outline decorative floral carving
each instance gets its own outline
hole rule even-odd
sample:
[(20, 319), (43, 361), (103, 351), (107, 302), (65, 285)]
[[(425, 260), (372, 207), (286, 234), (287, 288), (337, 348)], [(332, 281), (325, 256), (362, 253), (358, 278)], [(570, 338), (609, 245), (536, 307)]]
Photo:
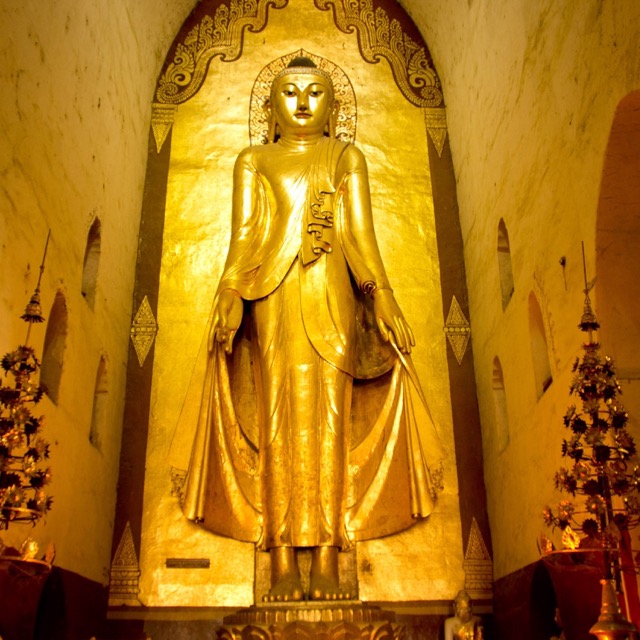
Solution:
[(136, 353), (140, 367), (142, 367), (153, 343), (158, 330), (157, 323), (146, 294), (133, 320), (130, 332), (131, 337)]
[(444, 327), (444, 331), (447, 338), (457, 360), (460, 366), (465, 354), (471, 334), (470, 324), (460, 306), (454, 294), (452, 299), (446, 323)]
[(228, 4), (220, 4), (213, 16), (205, 15), (199, 24), (190, 30), (182, 43), (178, 43), (173, 60), (167, 67), (159, 81), (155, 100), (161, 103), (180, 104), (194, 96), (203, 84), (210, 61), (216, 56), (227, 62), (235, 61), (242, 53), (243, 32), (246, 27), (253, 33), (265, 28), (269, 6), (279, 9), (287, 5), (288, 0), (230, 0)]
[(327, 11), (333, 6), (335, 23), (340, 30), (346, 33), (357, 33), (360, 50), (363, 57), (368, 63), (378, 63), (381, 57), (387, 59), (391, 67), (396, 83), (407, 100), (418, 107), (435, 107), (443, 105), (443, 98), (438, 77), (426, 48), (417, 43), (404, 31), (400, 22), (396, 19), (390, 19), (386, 11), (380, 7), (374, 8), (373, 0), (314, 0), (316, 8)]
[(110, 575), (109, 594), (109, 606), (119, 606), (123, 605), (136, 606), (141, 605), (138, 599), (140, 570), (131, 528), (130, 522), (127, 522), (112, 562)]

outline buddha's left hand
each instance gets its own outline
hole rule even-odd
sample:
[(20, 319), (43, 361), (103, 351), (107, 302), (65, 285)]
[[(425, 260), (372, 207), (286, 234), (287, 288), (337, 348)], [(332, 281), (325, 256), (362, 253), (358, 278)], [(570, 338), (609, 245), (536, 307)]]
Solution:
[(415, 346), (415, 339), (411, 328), (405, 319), (396, 301), (391, 289), (378, 289), (373, 293), (374, 305), (374, 313), (378, 327), (385, 342), (389, 342), (389, 332), (391, 332), (399, 349), (403, 353), (410, 353), (413, 346)]
[(233, 340), (242, 320), (243, 314), (243, 304), (242, 299), (239, 293), (232, 289), (224, 289), (219, 295), (217, 305), (215, 309), (208, 342), (209, 352), (212, 352), (216, 341), (224, 346), (225, 352), (230, 354), (232, 351)]

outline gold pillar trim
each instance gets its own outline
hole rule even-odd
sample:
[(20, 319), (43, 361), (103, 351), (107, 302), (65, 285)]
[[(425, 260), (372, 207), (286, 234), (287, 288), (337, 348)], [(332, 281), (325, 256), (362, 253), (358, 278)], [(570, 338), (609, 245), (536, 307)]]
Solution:
[(492, 598), (493, 573), (492, 560), (485, 543), (475, 516), (472, 521), (463, 567), (465, 572), (465, 589), (472, 598)]
[(139, 578), (141, 574), (135, 549), (130, 522), (127, 522), (121, 539), (114, 556), (111, 567), (109, 589), (109, 606), (115, 607), (124, 605), (129, 606), (141, 606), (138, 596), (139, 592)]
[(406, 627), (396, 622), (394, 613), (357, 601), (342, 603), (327, 602), (311, 603), (306, 602), (270, 605), (265, 604), (245, 609), (225, 618), (218, 634), (219, 640), (242, 640), (249, 638), (264, 640), (278, 640), (298, 638), (312, 640), (316, 639), (329, 640), (400, 640), (406, 637)]
[(243, 42), (243, 33), (246, 28), (255, 33), (262, 30), (266, 25), (269, 6), (277, 9), (284, 8), (289, 0), (230, 0), (219, 5), (213, 16), (205, 15), (199, 23), (189, 31), (183, 41), (177, 44), (173, 61), (169, 64), (159, 80), (155, 100), (160, 103), (179, 104), (188, 100), (196, 94), (205, 80), (209, 63), (216, 55), (226, 62), (232, 62), (241, 55)]
[(159, 154), (171, 127), (174, 121), (177, 110), (177, 105), (158, 103), (152, 103), (152, 110), (151, 124), (157, 150)]
[(134, 346), (140, 367), (142, 367), (153, 343), (158, 330), (157, 324), (146, 294), (134, 318), (130, 332), (132, 341)]
[(470, 323), (465, 316), (454, 294), (450, 307), (447, 319), (443, 329), (445, 333), (459, 365), (461, 365), (464, 356), (470, 339), (471, 333)]
[(441, 157), (447, 133), (446, 111), (444, 107), (439, 108), (423, 108), (423, 112), (426, 129), (429, 136), (434, 144), (439, 157)]
[(276, 59), (262, 69), (255, 80), (251, 95), (249, 124), (250, 128), (250, 145), (266, 144), (269, 125), (267, 114), (264, 108), (266, 101), (269, 97), (272, 83), (277, 74), (286, 67), (291, 60), (297, 56), (304, 56), (309, 58), (321, 69), (330, 74), (333, 85), (336, 101), (339, 106), (339, 110), (336, 125), (336, 138), (348, 142), (354, 142), (356, 135), (357, 116), (355, 92), (349, 78), (341, 68), (329, 60), (301, 49)]
[(406, 100), (419, 107), (437, 107), (442, 105), (443, 97), (438, 76), (434, 68), (428, 50), (417, 43), (404, 31), (400, 21), (391, 18), (381, 6), (374, 9), (373, 0), (314, 0), (315, 5), (319, 10), (328, 11), (332, 6), (336, 26), (345, 33), (357, 33), (359, 47), (364, 60), (370, 63), (377, 63), (381, 57), (389, 62), (396, 83)]

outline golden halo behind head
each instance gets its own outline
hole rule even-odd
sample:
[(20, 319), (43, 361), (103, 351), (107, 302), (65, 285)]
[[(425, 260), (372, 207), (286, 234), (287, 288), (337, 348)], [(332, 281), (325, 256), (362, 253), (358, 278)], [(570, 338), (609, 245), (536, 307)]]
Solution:
[(346, 74), (338, 66), (326, 59), (301, 49), (276, 59), (264, 67), (258, 75), (254, 84), (251, 95), (249, 124), (251, 145), (266, 144), (268, 140), (269, 122), (265, 106), (269, 99), (273, 82), (280, 75), (293, 72), (293, 68), (287, 68), (288, 64), (296, 57), (307, 57), (316, 64), (317, 68), (309, 67), (304, 68), (306, 72), (318, 72), (331, 80), (338, 108), (335, 137), (346, 142), (354, 142), (356, 133), (356, 102), (354, 90)]

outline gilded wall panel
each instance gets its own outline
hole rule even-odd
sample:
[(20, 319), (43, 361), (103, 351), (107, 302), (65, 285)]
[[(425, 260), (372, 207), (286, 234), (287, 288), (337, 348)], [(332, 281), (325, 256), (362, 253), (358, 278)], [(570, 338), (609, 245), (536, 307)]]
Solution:
[(337, 65), (353, 86), (357, 107), (357, 144), (365, 154), (369, 167), (374, 220), (381, 253), (395, 293), (419, 343), (412, 356), (446, 451), (444, 488), (433, 515), (402, 534), (358, 544), (359, 596), (366, 600), (447, 600), (464, 584), (463, 549), (446, 346), (441, 281), (424, 108), (410, 102), (398, 87), (391, 64), (366, 64), (356, 35), (337, 30), (331, 12), (319, 11), (312, 0), (291, 0), (268, 14), (268, 23), (258, 34), (245, 29), (241, 52), (232, 63), (214, 55), (208, 62), (200, 89), (176, 108), (165, 143), (170, 149), (156, 316), (158, 331), (154, 348), (140, 544), (139, 601), (148, 606), (244, 606), (253, 603), (254, 545), (216, 536), (186, 520), (179, 506), (179, 477), (188, 464), (191, 436), (183, 426), (196, 411), (198, 399), (189, 390), (229, 240), (233, 164), (239, 152), (249, 144), (250, 101), (254, 83), (267, 64), (302, 48)]

